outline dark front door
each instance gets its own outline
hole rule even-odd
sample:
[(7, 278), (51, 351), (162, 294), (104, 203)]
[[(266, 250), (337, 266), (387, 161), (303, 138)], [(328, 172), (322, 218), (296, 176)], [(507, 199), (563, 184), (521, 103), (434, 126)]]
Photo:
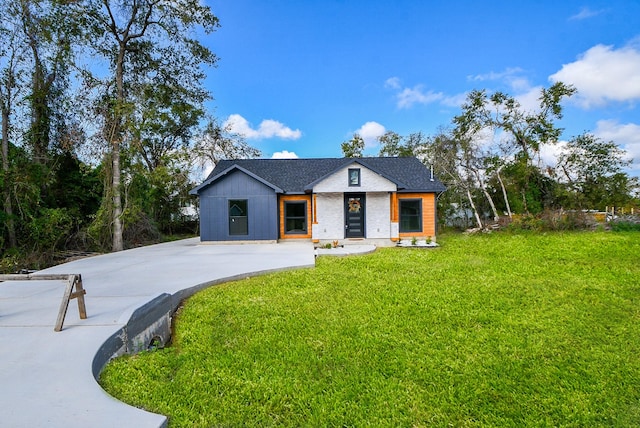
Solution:
[(345, 194), (345, 238), (361, 238), (365, 237), (365, 194)]

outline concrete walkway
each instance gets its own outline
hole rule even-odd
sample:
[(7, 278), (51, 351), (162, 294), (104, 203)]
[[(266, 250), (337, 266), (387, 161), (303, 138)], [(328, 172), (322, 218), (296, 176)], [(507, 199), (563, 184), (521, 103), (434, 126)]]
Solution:
[(165, 293), (180, 298), (209, 284), (262, 272), (314, 266), (314, 250), (311, 243), (257, 244), (245, 245), (202, 245), (197, 238), (141, 248), (79, 260), (45, 270), (38, 273), (81, 274), (87, 293), (85, 297), (88, 319), (82, 320), (78, 317), (77, 300), (72, 300), (61, 333), (53, 330), (66, 283), (59, 281), (17, 281), (0, 283), (0, 426), (10, 428), (19, 427), (160, 427), (166, 424), (166, 418), (125, 405), (106, 394), (94, 379), (92, 365), (99, 349), (128, 323), (134, 311)]
[(317, 248), (314, 253), (318, 256), (346, 256), (351, 255), (366, 254), (371, 253), (375, 251), (377, 247), (375, 245), (359, 244), (361, 245), (353, 244), (349, 244), (351, 245), (346, 245), (335, 248)]

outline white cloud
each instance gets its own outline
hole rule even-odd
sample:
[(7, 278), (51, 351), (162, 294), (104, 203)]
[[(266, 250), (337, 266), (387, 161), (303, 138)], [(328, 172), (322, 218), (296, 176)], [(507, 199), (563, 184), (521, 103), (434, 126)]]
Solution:
[(535, 112), (540, 111), (540, 99), (542, 87), (540, 85), (535, 87), (530, 87), (525, 91), (515, 95), (515, 97), (522, 107), (524, 111), (531, 112)]
[(503, 71), (497, 72), (492, 71), (488, 73), (471, 76), (467, 76), (467, 80), (473, 82), (495, 81), (499, 81), (503, 82), (509, 86), (513, 92), (520, 93), (529, 91), (531, 85), (528, 78), (523, 76), (524, 70), (518, 67), (509, 67)]
[(416, 104), (429, 104), (444, 99), (444, 95), (440, 92), (436, 93), (430, 90), (426, 91), (422, 85), (417, 85), (412, 88), (404, 88), (396, 95), (398, 100), (397, 104), (399, 108), (409, 108)]
[(541, 87), (532, 88), (529, 79), (522, 77), (512, 77), (508, 82), (510, 86), (514, 92), (519, 93), (528, 92), (534, 89), (540, 91)]
[(223, 126), (229, 126), (232, 133), (233, 132), (242, 135), (248, 139), (258, 139), (278, 137), (278, 138), (294, 140), (300, 138), (302, 134), (300, 130), (293, 130), (280, 122), (271, 119), (263, 120), (257, 129), (254, 129), (251, 125), (245, 118), (238, 114), (233, 114), (228, 117)]
[(382, 135), (386, 132), (386, 128), (382, 125), (374, 121), (369, 121), (364, 124), (355, 132), (360, 135), (363, 139), (365, 143), (365, 148), (375, 147), (378, 143), (377, 138)]
[(518, 67), (510, 67), (500, 72), (492, 71), (488, 73), (470, 76), (466, 79), (471, 82), (497, 81), (502, 84), (506, 85), (510, 88), (508, 92), (520, 103), (524, 110), (532, 112), (539, 109), (539, 99), (542, 86), (532, 86), (530, 80), (524, 76), (524, 70)]
[(582, 20), (594, 17), (606, 12), (606, 9), (594, 10), (593, 10), (588, 7), (582, 7), (580, 11), (576, 14), (570, 17), (569, 20)]
[(530, 112), (538, 111), (540, 107), (540, 98), (542, 86), (532, 86), (528, 78), (521, 76), (522, 69), (518, 68), (509, 68), (502, 72), (491, 72), (483, 75), (469, 76), (467, 80), (475, 81), (498, 80), (510, 87), (510, 92), (515, 99), (519, 102), (523, 110)]
[(270, 158), (275, 159), (296, 159), (300, 157), (294, 152), (290, 152), (286, 150), (281, 151), (273, 153), (272, 157)]
[(541, 161), (543, 167), (548, 166), (554, 168), (557, 166), (557, 162), (560, 155), (566, 146), (567, 141), (562, 140), (555, 144), (542, 144), (540, 147), (540, 151), (539, 153)]
[[(396, 77), (392, 77), (385, 81), (385, 87), (396, 91), (397, 105), (398, 108), (410, 108), (417, 104), (430, 104), (436, 102), (444, 106), (451, 107), (459, 107), (466, 102), (468, 93), (462, 93), (450, 95), (425, 89), (424, 85), (418, 84), (411, 88), (402, 86), (400, 79)], [(515, 97), (526, 110), (534, 110), (539, 107), (539, 101), (541, 86), (532, 87), (529, 79), (523, 76), (523, 69), (516, 67), (511, 67), (499, 72), (492, 71), (484, 74), (472, 75), (467, 76), (467, 80), (471, 82), (499, 81), (509, 86), (512, 93), (516, 93)]]
[(410, 108), (416, 104), (429, 104), (434, 102), (441, 101), (445, 104), (450, 105), (451, 101), (443, 93), (426, 90), (422, 84), (416, 85), (413, 88), (405, 87), (401, 84), (401, 79), (397, 77), (391, 77), (385, 81), (384, 87), (396, 91), (397, 107), (400, 108)]
[(385, 81), (385, 87), (395, 89), (400, 89), (401, 87), (401, 82), (399, 78), (397, 77), (391, 77)]
[(524, 71), (520, 68), (516, 67), (510, 67), (505, 70), (501, 72), (491, 72), (483, 74), (472, 76), (467, 76), (467, 80), (472, 81), (482, 81), (507, 80), (511, 79), (516, 76), (522, 73)]
[(446, 96), (441, 100), (441, 104), (448, 107), (454, 107), (458, 108), (462, 106), (466, 101), (467, 99), (468, 93), (464, 92), (466, 93), (462, 93), (450, 96)]
[(518, 68), (511, 68), (501, 73), (495, 73), (496, 78), (502, 81), (510, 87), (510, 91), (515, 99), (519, 102), (523, 110), (529, 112), (534, 112), (540, 110), (540, 99), (542, 86), (532, 86), (528, 78), (518, 75), (523, 71)]
[(630, 102), (640, 99), (640, 49), (631, 42), (626, 46), (616, 50), (612, 46), (598, 45), (591, 48), (584, 53), (574, 62), (562, 65), (562, 69), (548, 78), (553, 82), (561, 81), (565, 83), (574, 85), (579, 92), (575, 97), (579, 104), (586, 108), (599, 105), (603, 105), (611, 101), (624, 102)]

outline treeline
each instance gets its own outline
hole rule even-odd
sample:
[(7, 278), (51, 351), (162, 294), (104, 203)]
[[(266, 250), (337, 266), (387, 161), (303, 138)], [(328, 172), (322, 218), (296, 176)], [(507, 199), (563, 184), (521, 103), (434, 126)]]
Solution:
[[(193, 171), (215, 164), (221, 158), (259, 157), (261, 153), (222, 125), (204, 106), (212, 96), (203, 86), (206, 73), (217, 64), (217, 58), (198, 38), (218, 28), (218, 18), (199, 0), (133, 0), (121, 3), (110, 0), (5, 0), (0, 3), (0, 110), (2, 123), (0, 183), (0, 271), (11, 272), (24, 268), (37, 269), (55, 262), (54, 256), (63, 250), (113, 251), (161, 240), (171, 234), (197, 232), (188, 192), (201, 177), (192, 177)], [(587, 133), (577, 136), (564, 146), (558, 164), (551, 167), (541, 162), (541, 148), (558, 142), (562, 100), (576, 92), (572, 87), (559, 83), (541, 91), (539, 110), (528, 113), (513, 97), (503, 93), (472, 92), (449, 127), (430, 137), (419, 132), (405, 137), (389, 131), (380, 138), (382, 156), (415, 155), (434, 168), (436, 175), (450, 188), (440, 197), (439, 214), (443, 222), (468, 214), (478, 228), (516, 214), (537, 214), (553, 209), (602, 209), (606, 206), (637, 206), (637, 180), (624, 172), (629, 161), (615, 143), (602, 141)], [(360, 137), (356, 135), (342, 145), (345, 156), (361, 156), (365, 144)]]
[(54, 262), (53, 257), (58, 250), (113, 251), (161, 239), (162, 235), (182, 232), (195, 233), (195, 222), (187, 208), (191, 202), (188, 193), (194, 182), (189, 172), (224, 157), (258, 156), (260, 152), (248, 146), (240, 136), (233, 135), (205, 110), (204, 103), (212, 97), (203, 85), (207, 69), (216, 65), (217, 57), (196, 38), (216, 30), (218, 18), (198, 0), (135, 0), (124, 2), (108, 0), (4, 0), (0, 5), (0, 105), (2, 124), (2, 163), (0, 173), (0, 271), (14, 271), (21, 268), (39, 268)]
[[(469, 93), (459, 115), (454, 117), (451, 124), (435, 135), (429, 136), (419, 132), (404, 137), (390, 130), (379, 138), (380, 147), (379, 156), (416, 156), (433, 168), (438, 178), (449, 188), (439, 199), (439, 216), (441, 223), (461, 227), (476, 227), (480, 229), (499, 223), (508, 223), (516, 217), (529, 223), (552, 228), (580, 228), (588, 225), (589, 219), (582, 214), (589, 209), (603, 211), (608, 207), (638, 208), (640, 204), (640, 189), (637, 177), (630, 177), (625, 168), (632, 164), (626, 153), (614, 141), (604, 141), (587, 132), (572, 138), (563, 144), (558, 141), (562, 131), (558, 123), (562, 118), (562, 101), (576, 93), (575, 88), (560, 82), (541, 90), (537, 111), (527, 111), (514, 97), (502, 92), (488, 93), (479, 89)], [(363, 138), (356, 134), (342, 145), (343, 155), (350, 157), (362, 156), (364, 145)], [(542, 157), (543, 148), (556, 145), (558, 155), (555, 162), (546, 162)]]

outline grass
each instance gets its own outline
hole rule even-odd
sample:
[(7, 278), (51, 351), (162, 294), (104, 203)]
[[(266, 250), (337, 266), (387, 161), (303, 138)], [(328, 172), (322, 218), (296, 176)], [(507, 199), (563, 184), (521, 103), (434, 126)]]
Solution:
[(640, 426), (640, 236), (636, 233), (593, 232), (536, 235), (496, 234), (477, 236), (452, 235), (442, 238), (438, 250), (384, 248), (371, 255), (342, 258), (320, 258), (315, 269), (287, 272), (216, 286), (190, 298), (178, 315), (172, 347), (110, 362), (101, 376), (101, 384), (109, 393), (128, 403), (169, 416), (171, 427), (250, 426), (443, 426), (472, 427), (497, 426)]

